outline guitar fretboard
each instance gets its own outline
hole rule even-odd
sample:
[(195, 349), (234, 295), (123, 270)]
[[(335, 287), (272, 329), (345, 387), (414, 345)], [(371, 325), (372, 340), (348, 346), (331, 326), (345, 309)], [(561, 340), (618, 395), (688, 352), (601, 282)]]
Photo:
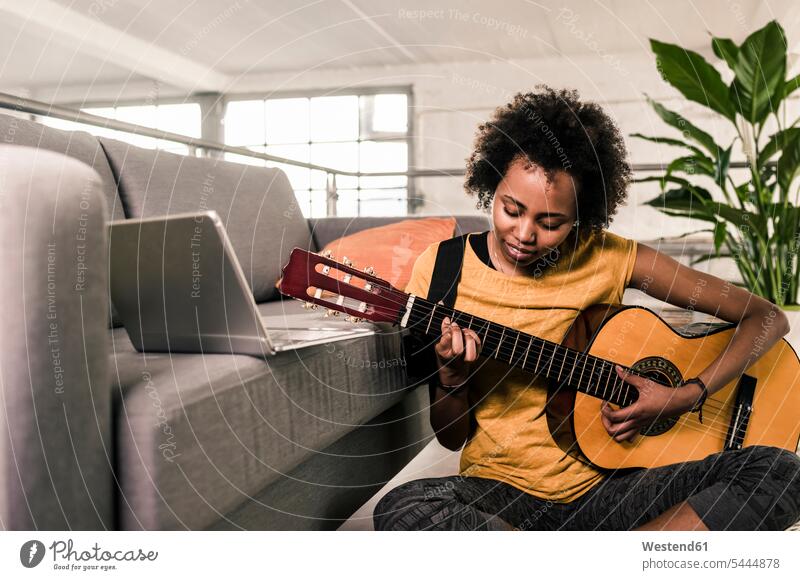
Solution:
[(626, 406), (634, 402), (638, 395), (637, 391), (621, 379), (614, 368), (615, 363), (463, 312), (415, 296), (406, 327), (412, 331), (432, 336), (437, 341), (441, 334), (441, 324), (446, 316), (463, 328), (468, 328), (476, 332), (481, 339), (481, 356), (501, 361), (539, 376), (543, 376), (555, 381), (560, 387), (568, 387), (620, 406)]

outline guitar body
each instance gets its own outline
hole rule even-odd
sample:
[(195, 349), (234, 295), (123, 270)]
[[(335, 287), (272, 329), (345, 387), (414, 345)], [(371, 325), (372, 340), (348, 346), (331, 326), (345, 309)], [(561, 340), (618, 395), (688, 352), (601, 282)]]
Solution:
[[(700, 459), (725, 449), (731, 440), (730, 426), (736, 413), (742, 414), (742, 407), (737, 398), (737, 391), (747, 391), (737, 379), (707, 398), (703, 411), (703, 423), (696, 413), (688, 413), (678, 418), (663, 418), (648, 427), (631, 442), (617, 443), (608, 434), (600, 419), (601, 399), (551, 384), (547, 408), (548, 422), (554, 438), (563, 450), (581, 456), (600, 468), (654, 467)], [(735, 324), (712, 325), (699, 335), (680, 334), (650, 310), (641, 307), (616, 305), (596, 305), (581, 313), (569, 330), (562, 344), (620, 364), (665, 384), (677, 387), (683, 379), (699, 375), (726, 347), (735, 331)], [(800, 361), (790, 344), (782, 339), (745, 371), (752, 393), (752, 406), (746, 428), (737, 442), (742, 446), (769, 445), (795, 451), (800, 437), (800, 423), (797, 412), (800, 407)]]

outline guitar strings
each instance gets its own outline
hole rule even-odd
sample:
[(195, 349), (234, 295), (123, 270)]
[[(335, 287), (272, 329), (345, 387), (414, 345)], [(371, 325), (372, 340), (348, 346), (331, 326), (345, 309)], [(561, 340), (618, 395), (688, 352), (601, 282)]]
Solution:
[[(595, 370), (590, 371), (587, 380), (587, 385), (601, 384), (604, 379), (608, 383), (609, 379), (613, 379), (612, 389), (612, 393), (620, 391), (619, 387), (630, 384), (623, 381), (616, 373), (613, 367), (614, 364), (618, 364), (593, 355), (585, 354), (579, 351), (540, 339), (537, 336), (532, 339), (539, 340), (543, 343), (539, 346), (545, 355), (544, 360), (549, 363), (548, 366), (552, 367), (553, 363), (560, 364), (569, 364), (573, 367), (584, 366), (592, 359), (595, 359), (595, 365), (599, 361), (601, 366), (597, 371), (599, 375), (596, 380), (596, 383), (592, 383), (592, 376), (595, 372)], [(488, 339), (494, 340), (498, 343), (497, 348), (493, 348), (489, 353), (482, 353), (487, 357), (491, 356), (491, 352), (501, 353), (508, 356), (509, 361), (514, 353), (514, 348), (509, 346), (501, 341), (497, 335), (497, 331), (485, 325), (481, 325), (481, 330), (484, 330), (484, 342)], [(710, 404), (707, 408), (716, 410), (720, 410), (724, 408), (725, 404)], [(578, 375), (578, 385), (583, 386), (583, 376), (585, 372), (585, 368)], [(626, 369), (631, 374), (648, 378), (629, 368)], [(439, 328), (441, 325), (441, 320), (437, 320)], [(540, 372), (536, 367), (533, 372)], [(560, 353), (559, 349), (563, 349), (564, 353)], [(582, 356), (587, 357), (582, 360), (579, 358)], [(513, 332), (520, 332), (520, 335), (525, 334), (520, 331)], [(500, 331), (500, 337), (504, 331)], [(560, 376), (555, 380), (561, 380)], [(670, 387), (672, 385), (662, 385)], [(439, 317), (443, 320), (444, 316)], [(625, 368), (625, 365), (619, 365)], [(714, 400), (710, 398), (709, 402)], [(510, 348), (511, 354), (508, 353)], [(583, 360), (587, 361), (585, 364)]]
[[(607, 371), (614, 380), (614, 384), (612, 388), (612, 392), (615, 392), (621, 380), (614, 371), (613, 368), (609, 369), (609, 364), (619, 364), (591, 355), (585, 354), (579, 351), (553, 343), (526, 333), (512, 329), (514, 332), (518, 332), (520, 336), (524, 334), (529, 337), (525, 339), (529, 341), (534, 340), (538, 340), (542, 342), (541, 348), (546, 356), (545, 360), (549, 361), (551, 359), (556, 363), (561, 363), (568, 362), (575, 366), (579, 364), (578, 356), (589, 356), (601, 362), (601, 367), (599, 381), (602, 381), (605, 377), (604, 373)], [(498, 352), (508, 353), (508, 346), (503, 344), (497, 335), (497, 331), (490, 326), (497, 323), (481, 320), (485, 323), (481, 325), (481, 331), (487, 330), (485, 331), (484, 336), (489, 336), (493, 339), (497, 338), (497, 342), (499, 343), (500, 349), (492, 349)], [(723, 410), (726, 405), (717, 403), (711, 404), (714, 400), (709, 398), (704, 407), (713, 410)], [(434, 318), (441, 318), (438, 321), (437, 329), (441, 327), (441, 324), (446, 314), (439, 316), (434, 312)], [(629, 374), (633, 374), (639, 376), (644, 376), (628, 368)], [(560, 348), (565, 350), (564, 355), (559, 355), (558, 350)], [(420, 312), (421, 317), (430, 316), (430, 314)], [(579, 376), (579, 384), (581, 384), (581, 378), (583, 374), (582, 372)], [(589, 373), (589, 379), (594, 372), (594, 371)], [(422, 304), (423, 308), (429, 305), (427, 304)], [(550, 352), (545, 348), (549, 348), (553, 352)], [(472, 322), (467, 326), (468, 327), (472, 326)], [(511, 354), (515, 353), (514, 352), (512, 347)], [(469, 314), (473, 318), (473, 322), (475, 317)], [(502, 337), (503, 331), (500, 331)], [(510, 360), (512, 355), (508, 356)], [(624, 385), (629, 384), (623, 382)], [(619, 365), (624, 368), (624, 365)], [(483, 353), (486, 356), (490, 356)]]

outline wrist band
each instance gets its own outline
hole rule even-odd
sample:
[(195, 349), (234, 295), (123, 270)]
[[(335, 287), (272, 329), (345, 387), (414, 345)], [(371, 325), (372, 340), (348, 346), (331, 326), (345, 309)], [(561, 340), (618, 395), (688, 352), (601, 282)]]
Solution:
[(454, 393), (460, 390), (468, 384), (468, 380), (456, 385), (445, 385), (440, 380), (438, 381), (440, 388), (449, 394)]
[(690, 410), (690, 412), (698, 412), (699, 416), (698, 419), (702, 425), (702, 408), (706, 400), (708, 395), (708, 391), (706, 386), (703, 380), (698, 377), (695, 377), (690, 379), (684, 380), (681, 386), (691, 383), (696, 383), (700, 385), (702, 390), (701, 394), (693, 406)]

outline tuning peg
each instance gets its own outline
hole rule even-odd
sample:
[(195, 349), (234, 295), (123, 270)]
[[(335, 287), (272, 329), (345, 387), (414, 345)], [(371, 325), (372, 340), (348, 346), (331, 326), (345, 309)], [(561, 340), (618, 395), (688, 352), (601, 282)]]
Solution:
[(339, 315), (339, 311), (332, 309), (328, 308), (326, 312), (324, 316), (324, 317), (337, 316)]
[(314, 308), (312, 307), (317, 305), (313, 303), (308, 301), (304, 301), (302, 307), (305, 309), (309, 309)]
[(358, 323), (362, 321), (364, 319), (354, 316), (347, 316), (345, 319), (347, 322)]
[(373, 266), (369, 266), (363, 269), (366, 274), (373, 275), (375, 274), (375, 270), (374, 270)]
[(350, 260), (345, 256), (342, 260), (342, 264), (346, 266), (351, 267), (353, 266), (353, 262)]
[(332, 259), (334, 258), (332, 250), (329, 249), (324, 251), (320, 254), (324, 257)]

